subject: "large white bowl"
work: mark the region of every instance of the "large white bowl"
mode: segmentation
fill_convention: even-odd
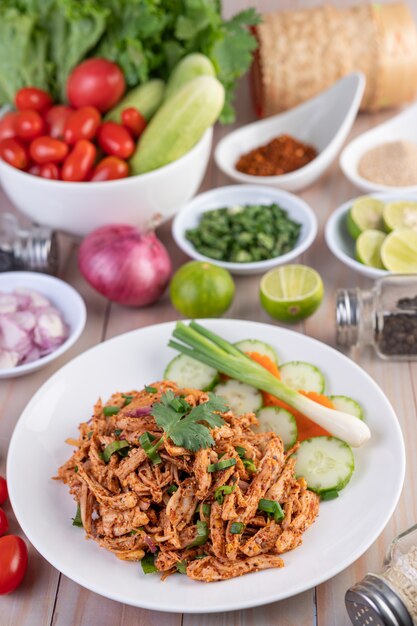
[[[177,210],[195,194],[205,174],[210,154],[212,139],[212,128],[209,128],[198,143],[184,156],[168,165],[148,173],[120,180],[103,182],[68,182],[48,180],[20,171],[0,159],[0,181],[5,192],[18,209],[36,223],[77,236],[83,236],[103,225],[114,223],[130,224],[144,230],[169,219]]]
[[[272,186],[291,191],[303,189],[317,180],[332,163],[346,138],[356,117],[365,86],[364,75],[356,71],[339,80],[332,86],[315,97],[288,111],[242,127],[228,134],[218,145],[215,152],[215,159],[218,166],[227,176],[236,181],[251,184],[259,184]],[[251,176],[238,171],[234,166],[241,155],[257,147],[265,144],[281,134],[289,134],[302,141],[314,145],[318,152],[318,156],[305,166],[288,174],[277,176]]]
[[[309,248],[315,239],[317,232],[317,221],[314,213],[307,203],[291,193],[271,187],[252,185],[235,185],[217,188],[199,195],[188,203],[178,214],[174,220],[172,230],[173,236],[178,246],[189,256],[197,260],[206,261],[213,263],[227,269],[234,274],[259,274],[265,272],[273,267],[290,262]],[[290,252],[274,258],[257,262],[243,263],[238,263],[219,261],[200,254],[186,237],[186,231],[197,226],[203,213],[212,209],[239,205],[258,204],[270,205],[275,202],[288,212],[288,216],[302,226],[298,240],[294,248]]]

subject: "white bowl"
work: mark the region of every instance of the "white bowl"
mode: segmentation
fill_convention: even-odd
[[[26,288],[37,291],[46,297],[62,313],[64,320],[69,328],[69,335],[63,344],[49,354],[35,361],[12,368],[0,369],[0,379],[12,378],[21,376],[42,368],[66,352],[79,338],[84,328],[86,320],[86,308],[83,300],[76,290],[65,282],[57,278],[44,274],[32,272],[6,272],[0,274],[0,292],[10,292],[17,288]]]
[[[184,156],[168,165],[148,173],[120,180],[101,182],[68,182],[48,180],[20,171],[0,159],[0,181],[6,194],[20,211],[37,223],[78,236],[83,236],[103,225],[114,223],[122,223],[132,225],[144,230],[167,220],[186,202],[195,194],[204,176],[210,155],[213,128],[209,128],[198,143]]]
[[[288,111],[242,127],[228,134],[218,145],[215,152],[215,159],[219,168],[232,179],[239,182],[273,186],[291,191],[296,191],[306,187],[318,179],[331,164],[346,138],[356,117],[365,86],[365,80],[363,74],[355,72],[341,79],[328,89],[317,96]],[[302,141],[314,145],[319,153],[315,159],[303,167],[293,172],[279,176],[254,176],[241,173],[234,166],[241,155],[268,142],[280,134],[289,134]]]
[[[344,149],[341,154],[339,163],[344,175],[358,188],[367,193],[384,192],[391,193],[417,193],[417,185],[397,187],[378,184],[366,179],[359,175],[358,170],[359,161],[364,154],[369,150],[380,144],[401,140],[417,144],[417,102],[396,116],[385,122],[360,135],[349,143]]]
[[[349,234],[346,223],[348,212],[356,198],[354,198],[340,205],[331,215],[326,224],[325,231],[325,237],[327,245],[331,251],[342,263],[361,274],[373,279],[377,279],[392,273],[387,270],[369,267],[361,263],[355,259],[355,241]],[[378,193],[370,194],[370,197],[379,199],[385,202],[407,199],[417,201],[417,190],[415,195],[396,192],[386,193]]]
[[[273,267],[290,262],[310,247],[317,235],[317,220],[311,208],[303,200],[288,192],[270,187],[251,185],[237,185],[217,188],[199,195],[182,208],[174,220],[172,228],[173,236],[178,246],[189,256],[197,260],[207,261],[227,269],[234,274],[246,275],[263,273]],[[243,263],[236,263],[220,261],[212,259],[197,252],[192,243],[187,240],[185,236],[186,231],[197,226],[203,213],[209,210],[238,205],[257,204],[271,204],[275,202],[288,212],[289,217],[302,225],[300,235],[295,247],[290,252],[274,258],[257,262]]]

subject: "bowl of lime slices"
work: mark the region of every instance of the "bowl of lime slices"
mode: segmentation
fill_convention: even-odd
[[[354,198],[344,203],[333,212],[326,225],[325,232],[326,243],[333,254],[343,263],[354,270],[370,278],[377,279],[389,273],[402,273],[406,274],[417,273],[417,195],[405,195],[390,193],[380,193]]]

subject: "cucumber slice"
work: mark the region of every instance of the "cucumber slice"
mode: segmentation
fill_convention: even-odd
[[[223,397],[229,405],[235,415],[240,415],[246,413],[255,412],[262,407],[262,395],[260,391],[253,387],[235,380],[229,380],[224,383],[220,383],[215,387],[214,392],[218,395]]]
[[[259,340],[253,339],[247,339],[236,342],[234,345],[238,348],[243,352],[256,352],[260,354],[268,357],[276,364],[278,364],[278,357],[276,351],[269,345]]]
[[[356,401],[349,397],[341,395],[333,395],[328,398],[333,402],[335,409],[352,415],[364,421],[364,411],[361,405]]]
[[[334,437],[320,436],[303,441],[295,454],[296,460],[296,465],[295,469],[297,477],[304,477],[309,488],[318,493],[331,490],[339,491],[344,488],[349,481],[354,470],[354,457],[351,448],[343,441]]]
[[[259,424],[257,428],[258,432],[267,432],[274,431],[282,440],[286,450],[292,447],[295,443],[297,439],[298,431],[295,418],[289,411],[279,407],[262,407],[257,413]]]
[[[280,366],[281,381],[295,390],[311,391],[323,394],[325,389],[325,379],[319,368],[309,363],[298,361],[291,361]]]
[[[167,366],[164,373],[164,379],[175,382],[181,388],[191,388],[206,391],[211,390],[219,380],[218,371],[186,355],[180,354],[173,359]]]

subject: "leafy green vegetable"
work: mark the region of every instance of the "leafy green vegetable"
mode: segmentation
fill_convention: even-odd
[[[152,553],[148,553],[141,559],[141,563],[142,569],[144,574],[149,574],[154,573],[158,571],[156,566],[155,565],[155,555],[151,554]]]
[[[82,529],[83,525],[81,515],[80,506],[78,503],[77,507],[76,514],[74,518],[72,518],[72,525],[74,526],[81,527]]]
[[[209,531],[207,522],[198,520],[196,524],[197,535],[195,539],[187,546],[188,548],[197,547],[203,545],[207,540],[209,535]]]
[[[182,560],[177,562],[176,565],[177,572],[182,574],[186,574],[187,562],[186,560]]]
[[[113,405],[108,405],[103,408],[103,412],[104,416],[108,417],[117,414],[120,410],[121,407]]]

